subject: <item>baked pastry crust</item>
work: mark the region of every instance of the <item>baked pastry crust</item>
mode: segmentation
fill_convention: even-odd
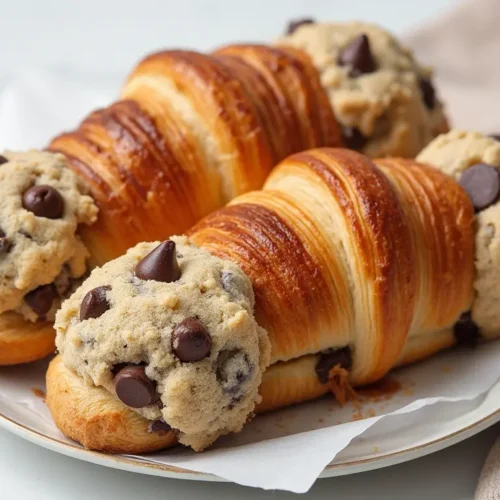
[[[144,418],[127,407],[103,388],[86,385],[83,379],[65,367],[60,356],[56,356],[51,362],[47,374],[47,394],[46,401],[56,425],[67,436],[89,449],[103,451],[111,453],[143,453],[156,451],[176,444],[175,431],[170,431],[163,433],[149,432],[149,422]]]
[[[48,149],[66,154],[70,166],[85,182],[100,211],[99,220],[90,228],[82,228],[82,237],[95,262],[100,265],[120,255],[141,241],[163,240],[174,234],[182,234],[202,217],[219,208],[239,194],[261,187],[271,169],[286,156],[299,151],[320,146],[337,146],[342,143],[340,131],[312,61],[305,53],[294,48],[281,48],[256,45],[238,45],[223,48],[211,54],[182,50],[164,51],[149,55],[132,71],[122,91],[122,100],[89,115],[76,130],[60,135],[51,142]]]
[[[40,321],[34,323],[27,321],[19,314],[12,312],[7,312],[0,315],[0,366],[21,364],[35,361],[47,357],[55,351],[55,332],[52,323]]]

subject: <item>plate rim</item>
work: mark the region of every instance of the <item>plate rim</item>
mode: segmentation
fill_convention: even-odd
[[[189,470],[174,466],[138,460],[122,455],[116,455],[85,449],[76,443],[70,443],[46,435],[20,423],[0,412],[0,427],[28,441],[60,454],[105,467],[141,474],[152,475],[176,479],[184,479],[211,482],[231,482],[224,478],[213,474]],[[500,407],[473,423],[439,438],[405,449],[361,459],[328,464],[318,478],[328,478],[368,471],[395,465],[428,455],[458,443],[484,430],[500,421]]]

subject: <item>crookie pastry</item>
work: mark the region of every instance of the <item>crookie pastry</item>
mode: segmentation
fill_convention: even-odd
[[[239,431],[254,409],[263,371],[268,366],[270,346],[265,331],[258,326],[253,316],[254,298],[251,282],[236,264],[213,256],[190,243],[185,237],[176,237],[163,243],[141,243],[122,256],[93,271],[91,275],[58,313],[56,322],[58,350],[66,366],[75,371],[86,383],[103,387],[126,405],[150,421],[151,430],[176,428],[179,441],[199,450],[210,444],[221,434]],[[86,429],[79,420],[72,418],[62,424],[62,428],[77,439]],[[84,399],[77,407],[88,404],[90,400]]]
[[[99,217],[78,214],[78,250],[73,243],[74,256],[68,255],[68,245],[46,241],[44,249],[54,248],[54,259],[30,252],[27,267],[48,267],[30,283],[1,274],[12,272],[0,265],[0,305],[4,303],[0,319],[1,365],[24,362],[42,358],[54,348],[50,322],[68,280],[82,275],[93,265],[102,265],[142,241],[164,240],[174,234],[183,233],[205,215],[219,208],[238,195],[261,187],[272,167],[290,154],[315,147],[347,145],[371,155],[413,155],[433,137],[445,122],[441,106],[425,70],[389,35],[379,28],[358,23],[302,26],[275,46],[253,45],[231,45],[209,54],[178,50],[161,52],[148,56],[134,69],[122,91],[122,100],[90,114],[76,130],[62,134],[51,142],[48,150],[65,155],[55,157],[63,169],[66,162],[99,209]],[[56,225],[61,198],[36,181],[37,191],[26,194],[25,206],[15,205],[24,218],[28,205],[33,205],[32,215]],[[15,254],[29,238],[17,232]],[[43,200],[47,217],[36,215],[38,199]],[[90,264],[80,258],[84,248]],[[5,232],[4,219],[0,216],[0,229]],[[2,246],[8,248],[10,239],[9,233]],[[342,132],[336,121],[334,111],[342,124]]]
[[[394,367],[420,360],[464,340],[462,333],[463,314],[474,309],[474,208],[467,192],[448,175],[422,163],[403,159],[371,160],[355,151],[324,148],[291,155],[274,169],[262,190],[242,195],[196,224],[185,237],[157,244],[140,244],[124,256],[96,270],[59,312],[56,324],[60,354],[51,364],[47,376],[47,402],[57,425],[69,436],[88,447],[105,451],[139,453],[172,445],[178,439],[199,451],[223,433],[240,428],[254,410],[260,412],[312,399],[332,391],[341,401],[354,387],[378,380]],[[112,305],[94,323],[81,313],[86,310],[86,294],[105,285],[107,302]],[[166,284],[142,279],[142,268],[149,269],[150,255],[162,254],[171,249],[161,268],[170,281]],[[231,325],[241,306],[250,327],[245,334],[238,328],[225,337],[226,325]],[[161,317],[153,312],[141,317],[142,311],[160,304]],[[189,271],[190,259],[196,257],[201,273]],[[210,275],[210,280],[200,279],[202,270]],[[191,408],[200,419],[192,422]],[[180,255],[173,261],[174,244]],[[265,331],[272,347],[269,355]],[[123,385],[122,377],[135,382]]]
[[[32,361],[44,357],[54,351],[54,334],[51,322],[63,299],[69,296],[78,285],[86,273],[89,253],[79,236],[80,225],[91,225],[97,220],[97,207],[85,191],[77,176],[67,168],[65,159],[62,155],[33,151],[23,153],[5,153],[0,160],[0,366]]]

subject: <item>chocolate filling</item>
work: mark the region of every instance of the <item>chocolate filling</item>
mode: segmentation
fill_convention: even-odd
[[[454,334],[458,345],[463,346],[475,348],[477,344],[480,337],[480,328],[476,325],[472,319],[471,312],[467,311],[468,312],[463,313],[457,322],[454,327]]]
[[[158,419],[160,420],[156,420],[149,423],[148,431],[152,433],[154,432],[159,434],[160,435],[164,435],[172,430],[171,426],[162,419]]]
[[[332,368],[338,365],[348,371],[352,365],[352,355],[350,347],[346,347],[339,349],[330,349],[321,353],[318,361],[316,365],[316,373],[320,382],[323,384],[328,383],[329,373]]]

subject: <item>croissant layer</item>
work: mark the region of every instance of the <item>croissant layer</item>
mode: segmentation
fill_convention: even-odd
[[[191,239],[218,255],[236,261],[250,277],[255,291],[257,320],[269,332],[276,373],[281,369],[290,374],[288,361],[350,347],[353,365],[349,367],[350,384],[356,385],[369,383],[379,379],[395,365],[420,359],[452,344],[451,328],[461,314],[469,308],[472,299],[473,257],[473,210],[466,194],[453,180],[433,169],[409,160],[395,159],[374,162],[353,151],[323,148],[297,154],[288,158],[273,171],[262,190],[240,196],[224,208],[204,218],[190,232]],[[313,398],[318,391],[316,387],[306,390],[299,399],[304,399],[308,390]],[[299,367],[313,365],[303,362]]]
[[[182,50],[162,51],[147,57],[133,70],[122,92],[122,100],[89,115],[75,131],[62,134],[51,142],[48,149],[66,154],[71,167],[85,182],[100,209],[99,221],[88,229],[82,229],[82,236],[96,264],[101,264],[120,255],[139,242],[165,239],[174,234],[181,234],[202,217],[220,207],[239,194],[261,187],[273,166],[288,155],[306,149],[321,146],[337,146],[341,144],[340,131],[317,73],[307,55],[294,48],[277,48],[255,45],[240,45],[223,48],[211,55]]]

